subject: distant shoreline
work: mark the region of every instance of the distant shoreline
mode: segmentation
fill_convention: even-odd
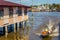
[[[31,12],[60,12],[60,11],[28,11]]]
[[[60,12],[60,10],[50,10],[52,11],[42,10],[38,11],[34,10],[35,11],[29,10],[29,12]]]

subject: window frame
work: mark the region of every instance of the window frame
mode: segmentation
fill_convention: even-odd
[[[18,7],[17,14],[18,12],[18,16],[22,16],[22,8],[20,7]]]
[[[12,18],[13,16],[13,7],[9,7],[9,18]]]
[[[24,15],[27,15],[27,8],[24,8]]]
[[[4,15],[4,7],[0,7],[0,18],[1,20]]]

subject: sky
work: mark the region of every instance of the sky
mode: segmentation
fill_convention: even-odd
[[[35,5],[46,4],[46,3],[48,4],[57,3],[55,4],[60,4],[60,0],[33,0],[33,5]],[[28,6],[32,5],[32,0],[21,0],[21,4],[27,5]],[[20,3],[20,0],[7,0],[13,2]]]

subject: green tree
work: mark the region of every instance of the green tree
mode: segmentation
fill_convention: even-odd
[[[52,9],[56,8],[56,4],[54,2],[52,5]]]
[[[49,9],[52,9],[52,5],[50,3],[49,5]]]

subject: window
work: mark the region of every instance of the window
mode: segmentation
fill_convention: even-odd
[[[9,16],[10,18],[13,17],[13,8],[11,7],[9,7]]]
[[[1,20],[4,15],[4,11],[3,8],[0,8],[0,18]]]
[[[17,13],[18,11],[18,16],[22,16],[22,9],[20,8],[18,8],[18,9]]]
[[[24,15],[27,15],[27,9],[25,7],[24,11]]]

